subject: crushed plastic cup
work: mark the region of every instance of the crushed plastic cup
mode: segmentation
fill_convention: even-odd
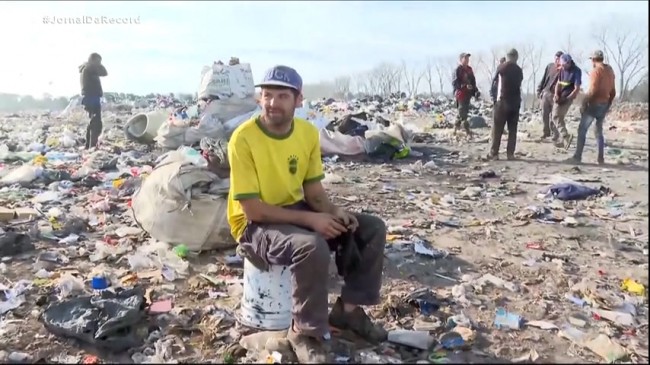
[[[147,270],[152,268],[155,266],[153,260],[141,253],[135,253],[135,254],[127,256],[127,260],[129,264],[131,271],[137,272],[143,270]]]

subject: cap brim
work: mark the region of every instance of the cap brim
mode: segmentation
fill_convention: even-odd
[[[256,84],[255,87],[274,86],[290,88],[299,91],[295,86],[285,82],[279,81],[268,81],[258,84]]]

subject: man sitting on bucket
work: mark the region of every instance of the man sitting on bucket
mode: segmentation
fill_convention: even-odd
[[[318,129],[308,121],[294,117],[295,109],[302,104],[302,77],[293,69],[286,66],[276,66],[269,70],[261,84],[261,115],[246,121],[234,131],[228,145],[228,156],[231,170],[228,209],[228,219],[232,234],[239,243],[244,256],[259,269],[266,269],[270,265],[281,265],[290,267],[292,282],[292,323],[287,335],[300,363],[324,363],[329,359],[325,341],[329,336],[329,325],[344,330],[349,330],[372,342],[379,342],[386,339],[386,332],[374,325],[360,306],[379,304],[386,226],[381,219],[370,215],[350,213],[331,203],[321,183],[324,177]],[[345,245],[358,255],[351,268],[347,267],[343,274],[345,282],[341,294],[328,317],[328,297],[330,250],[340,250]],[[337,266],[341,274],[344,263],[339,261],[337,252]]]

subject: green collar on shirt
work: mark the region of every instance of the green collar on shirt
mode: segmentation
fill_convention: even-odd
[[[265,135],[273,139],[279,140],[283,140],[289,138],[293,132],[294,130],[295,121],[293,119],[292,121],[290,130],[285,134],[283,135],[276,134],[266,129],[262,122],[261,123],[261,118],[259,115],[255,120],[255,122]]]

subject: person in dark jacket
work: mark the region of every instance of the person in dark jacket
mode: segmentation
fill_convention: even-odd
[[[456,69],[452,78],[452,85],[458,109],[458,115],[455,124],[454,133],[455,135],[462,125],[470,139],[472,135],[468,121],[468,117],[471,97],[475,97],[477,100],[480,96],[480,93],[477,88],[475,74],[474,76],[473,70],[469,64],[469,59],[472,55],[468,53],[461,53],[459,57],[459,65]]]
[[[494,120],[494,114],[496,110],[494,107],[496,104],[498,85],[498,72],[495,72],[494,76],[492,80],[491,87],[489,93],[493,103],[493,122]],[[501,57],[499,60],[499,66],[504,63],[506,62],[506,57]],[[507,134],[507,129],[503,132]]]
[[[521,67],[517,65],[518,57],[518,53],[516,49],[511,49],[507,54],[507,61],[499,66],[497,70],[497,88],[496,92],[494,120],[491,132],[491,148],[487,159],[498,159],[498,155],[502,136],[506,125],[508,128],[507,159],[513,161],[516,145],[517,131],[521,101],[521,86],[523,79],[523,73]]]
[[[89,57],[87,62],[79,66],[81,86],[82,104],[89,115],[90,121],[87,127],[85,148],[89,149],[97,146],[98,140],[103,128],[101,117],[101,99],[103,96],[103,91],[100,78],[107,76],[107,70],[102,64],[102,59],[100,55],[96,53],[92,53]]]
[[[556,147],[568,149],[572,141],[573,137],[566,129],[565,120],[566,115],[570,107],[580,91],[582,80],[582,70],[573,62],[572,57],[568,54],[563,54],[560,58],[561,69],[559,73],[555,87],[553,100],[554,102],[552,114],[553,122],[560,135],[552,136]],[[558,140],[561,136],[562,140]]]
[[[558,138],[559,134],[554,124],[550,122],[551,120],[551,114],[553,107],[553,97],[558,75],[561,68],[560,65],[560,58],[563,54],[562,50],[555,53],[554,62],[548,64],[537,88],[537,96],[540,100],[542,108],[543,134],[540,141],[552,136],[556,139]]]

